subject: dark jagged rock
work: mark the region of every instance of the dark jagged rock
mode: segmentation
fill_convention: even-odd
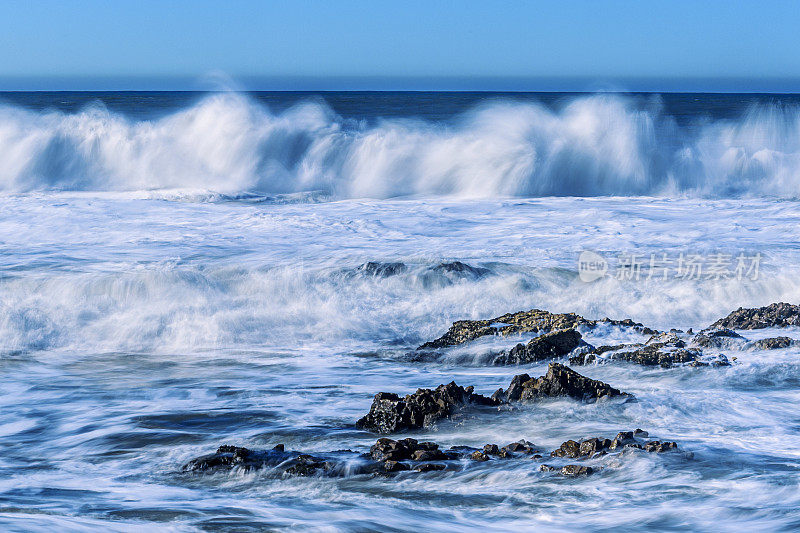
[[[383,467],[385,472],[393,472],[406,471],[411,469],[407,464],[396,461],[389,460],[383,463]]]
[[[384,278],[396,275],[404,272],[407,270],[407,266],[403,263],[399,262],[390,262],[386,263],[382,262],[367,262],[358,267],[356,271],[368,276]]]
[[[336,467],[335,463],[323,458],[311,455],[285,451],[283,445],[279,445],[271,450],[256,451],[241,447],[225,445],[219,447],[215,453],[203,456],[191,461],[184,466],[185,471],[212,471],[222,469],[240,468],[244,470],[252,470],[271,466],[279,469],[281,473],[298,476],[306,476],[333,472]]]
[[[368,453],[360,454],[347,450],[309,454],[285,450],[282,446],[260,451],[234,446],[220,446],[216,453],[203,456],[188,462],[183,468],[186,472],[212,472],[237,468],[246,470],[261,469],[270,469],[273,476],[309,476],[340,477],[364,474],[382,476],[389,476],[404,472],[425,472],[445,470],[458,470],[477,467],[477,463],[486,463],[489,469],[495,460],[516,460],[527,457],[538,461],[542,456],[534,453],[535,449],[532,443],[522,440],[500,447],[490,443],[479,449],[468,446],[454,446],[445,451],[439,450],[439,445],[433,442],[420,442],[412,438],[399,439],[379,438]],[[635,448],[650,452],[663,452],[677,449],[677,443],[657,440],[640,441],[648,436],[646,432],[637,429],[633,432],[620,432],[613,440],[596,438],[579,441],[569,440],[549,454],[553,458],[585,459],[601,456],[613,451],[621,451],[626,448]],[[560,469],[563,475],[583,475],[592,471],[590,466],[587,471],[580,470],[584,465],[567,465]],[[555,471],[560,468],[542,464],[541,470]]]
[[[559,363],[550,363],[547,374],[538,378],[532,378],[527,374],[518,375],[513,378],[507,390],[499,389],[491,396],[496,400],[506,402],[527,401],[548,397],[556,397],[565,396],[584,401],[628,395],[627,394],[601,381],[588,378]]]
[[[786,348],[797,344],[799,342],[788,337],[782,336],[773,338],[761,339],[748,344],[747,348],[751,350],[769,350]]]
[[[449,417],[466,405],[496,406],[501,402],[475,393],[473,387],[464,388],[453,382],[446,385],[441,385],[435,389],[421,389],[402,398],[392,393],[376,393],[369,413],[357,421],[356,427],[380,433],[391,433],[403,430],[428,427],[438,420]]]
[[[565,329],[573,329],[580,327],[591,329],[603,324],[614,326],[629,327],[643,334],[652,335],[655,331],[629,319],[619,320],[614,320],[607,318],[600,320],[590,320],[573,313],[565,313],[559,314],[537,309],[506,314],[489,320],[466,320],[454,322],[450,328],[442,337],[421,345],[418,349],[438,349],[465,343],[487,335],[501,335],[506,336],[527,333],[547,332]]]
[[[515,454],[520,453],[529,455],[534,453],[536,450],[533,443],[529,442],[525,440],[521,440],[516,442],[511,443],[505,446],[501,450],[501,452],[505,452],[507,454]]]
[[[489,274],[491,270],[481,267],[474,267],[459,261],[455,261],[449,262],[442,263],[430,269],[434,272],[441,273],[454,273],[466,277],[479,278]]]
[[[427,269],[420,274],[419,279],[423,287],[427,288],[448,286],[463,280],[477,281],[491,274],[489,269],[481,267],[474,267],[459,261],[441,263]]]
[[[444,460],[453,458],[440,450],[438,444],[431,442],[419,442],[415,439],[409,438],[398,440],[394,440],[387,438],[380,438],[370,449],[370,457],[378,462],[407,460],[420,461]]]
[[[691,345],[702,348],[731,348],[739,347],[746,342],[745,338],[731,329],[724,328],[715,330],[708,330],[698,333],[692,340]]]
[[[425,463],[419,465],[414,468],[414,471],[419,472],[424,472],[445,470],[447,465],[436,463]]]
[[[659,366],[663,368],[668,368],[678,365],[699,366],[726,366],[730,364],[724,355],[718,354],[706,361],[700,349],[687,347],[685,341],[675,333],[662,333],[652,336],[645,344],[632,344],[613,346],[605,346],[569,359],[572,364],[590,364],[601,360],[600,355],[607,360],[620,360],[648,366]]]
[[[565,476],[572,477],[584,476],[591,475],[595,470],[591,467],[573,464],[568,464],[563,467],[560,471],[561,474]]]
[[[660,453],[678,448],[677,443],[673,442],[656,440],[643,442],[639,439],[648,437],[647,432],[638,429],[634,431],[619,432],[614,439],[600,438],[596,437],[580,441],[568,440],[550,454],[552,457],[577,458],[590,458],[603,455],[609,452],[629,448],[640,449],[649,452]]]
[[[800,326],[800,306],[781,302],[771,304],[767,306],[758,308],[740,308],[712,324],[708,329],[730,328],[731,329],[750,330],[774,327]]]
[[[568,329],[551,332],[540,336],[533,339],[526,344],[518,344],[508,352],[501,353],[495,357],[493,364],[497,366],[504,365],[518,365],[563,357],[567,355],[581,344],[581,335],[576,329]]]

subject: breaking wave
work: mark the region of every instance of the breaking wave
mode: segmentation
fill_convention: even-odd
[[[109,111],[99,103],[74,114],[30,111],[8,105],[0,106],[0,191],[15,193],[38,191],[203,191],[232,196],[289,194],[318,191],[336,198],[382,198],[412,195],[450,195],[466,197],[522,196],[685,196],[718,197],[761,196],[792,198],[800,196],[800,108],[756,105],[736,120],[709,120],[681,126],[656,105],[643,108],[633,98],[610,95],[579,96],[556,111],[535,103],[494,102],[482,105],[447,123],[407,119],[381,120],[376,125],[342,118],[321,102],[305,102],[278,114],[242,94],[222,93],[208,96],[192,106],[157,120],[137,121]]]

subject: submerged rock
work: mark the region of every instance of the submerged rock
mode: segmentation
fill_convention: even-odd
[[[770,338],[757,340],[747,345],[747,349],[754,350],[769,350],[787,348],[799,344],[799,342],[788,337],[782,336],[780,337]]]
[[[356,427],[380,433],[391,433],[403,430],[428,427],[438,420],[449,417],[465,405],[499,406],[499,401],[474,393],[474,387],[459,387],[454,381],[446,385],[441,385],[435,389],[420,389],[401,398],[398,394],[383,392],[376,394],[369,413],[357,421]]]
[[[665,368],[681,365],[696,366],[730,366],[727,357],[721,354],[716,354],[711,357],[704,356],[703,352],[697,348],[687,347],[685,341],[675,332],[654,335],[645,344],[631,344],[612,346],[604,346],[569,359],[571,364],[589,364],[604,360],[620,360],[648,366],[658,366]]]
[[[567,396],[579,400],[586,401],[628,395],[621,391],[601,381],[588,378],[559,363],[550,363],[547,374],[538,378],[532,378],[527,374],[521,374],[513,377],[507,390],[499,389],[492,395],[493,399],[504,402],[527,401],[548,397]]]
[[[708,329],[728,328],[732,329],[749,330],[760,329],[772,327],[800,326],[800,306],[781,302],[771,304],[767,306],[758,308],[740,308],[712,324]]]
[[[538,460],[542,458],[530,442],[523,440],[500,447],[489,443],[481,449],[465,446],[454,446],[443,452],[435,442],[421,442],[411,438],[399,439],[379,438],[367,453],[360,454],[349,450],[311,454],[285,450],[281,444],[270,450],[254,450],[233,446],[220,446],[216,452],[190,461],[182,468],[187,472],[212,472],[236,469],[271,469],[275,476],[299,476],[342,477],[356,475],[390,476],[406,472],[410,474],[447,470],[464,470],[470,468],[490,468],[497,460],[531,459]],[[649,452],[664,452],[678,448],[676,443],[667,441],[642,441],[648,434],[640,429],[633,432],[621,432],[613,439],[596,438],[579,441],[569,440],[548,455],[553,458],[586,459],[629,448],[634,448]],[[589,475],[595,470],[591,466],[568,464],[560,467],[541,465],[541,471],[557,471],[566,476]]]
[[[676,449],[677,443],[669,441],[663,441],[656,440],[646,441],[642,440],[649,436],[647,432],[637,429],[637,430],[620,432],[612,439],[596,437],[579,441],[571,440],[566,441],[557,449],[550,453],[551,457],[578,458],[590,458],[606,454],[612,451],[619,451],[626,448],[640,449],[647,452],[660,453]]]
[[[332,474],[337,467],[336,463],[321,457],[295,452],[286,452],[282,444],[270,450],[256,451],[241,447],[224,445],[219,447],[215,453],[202,456],[189,462],[182,468],[186,471],[210,471],[237,468],[249,470],[271,467],[276,468],[281,473],[298,476],[316,475],[325,473]]]
[[[401,262],[367,262],[358,267],[356,271],[368,276],[384,278],[403,273],[407,270],[407,266]]]
[[[566,356],[582,344],[581,335],[575,328],[556,331],[542,335],[533,339],[526,344],[518,344],[508,352],[504,352],[496,356],[493,362],[494,365],[518,365],[562,357]]]
[[[542,310],[534,309],[532,310],[506,314],[489,320],[466,320],[454,322],[448,331],[439,338],[421,345],[418,349],[440,349],[465,343],[487,335],[501,335],[506,336],[527,333],[547,332],[582,327],[592,329],[602,324],[614,326],[629,327],[643,334],[652,335],[655,331],[629,319],[619,320],[614,320],[607,318],[600,320],[590,320],[573,313],[567,313],[557,314]]]
[[[744,337],[732,330],[727,328],[712,330],[706,330],[697,334],[690,343],[694,346],[702,348],[739,348],[747,342]]]

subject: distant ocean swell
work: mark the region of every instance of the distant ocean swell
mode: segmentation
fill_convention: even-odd
[[[709,120],[682,127],[655,106],[642,111],[630,98],[610,95],[580,96],[556,112],[538,104],[497,102],[479,106],[451,123],[433,123],[412,118],[387,120],[373,125],[342,119],[323,104],[309,101],[278,114],[240,94],[224,93],[206,97],[193,106],[155,121],[134,121],[95,105],[78,113],[34,112],[7,105],[0,107],[0,191],[11,193],[38,191],[110,191],[179,190],[209,191],[226,195],[256,194],[265,195],[319,191],[337,198],[382,198],[412,195],[447,195],[468,197],[649,195],[664,196],[797,198],[800,194],[800,108],[763,106],[753,107],[737,120]]]

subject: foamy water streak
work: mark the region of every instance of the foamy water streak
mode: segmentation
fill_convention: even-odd
[[[359,197],[384,198],[405,195],[511,196],[684,195],[711,197],[754,196],[797,197],[800,192],[800,110],[794,107],[754,106],[737,120],[698,120],[688,126],[680,126],[657,105],[642,106],[633,98],[603,95],[576,98],[556,111],[535,103],[495,103],[482,105],[446,124],[409,119],[380,121],[376,126],[340,118],[322,103],[306,102],[279,114],[238,93],[210,95],[191,107],[154,121],[134,121],[97,105],[74,114],[28,111],[11,106],[0,107],[0,191],[13,192],[45,190],[96,191],[129,191],[179,189],[235,195],[246,193],[268,195],[320,190],[340,198]]]

